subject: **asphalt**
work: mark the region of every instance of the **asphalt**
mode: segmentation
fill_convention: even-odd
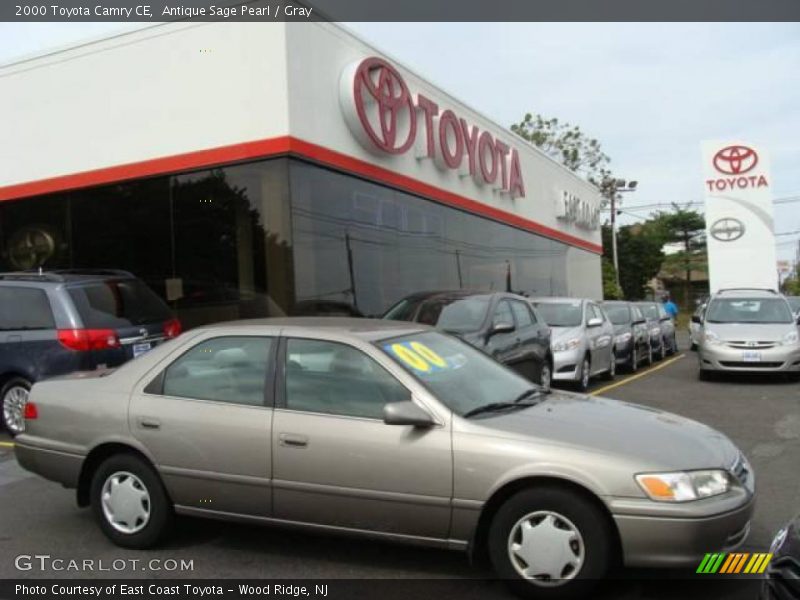
[[[464,578],[471,579],[466,596],[485,598],[511,598],[503,585],[490,579],[487,568],[473,565],[461,553],[300,532],[183,518],[179,520],[175,533],[165,547],[144,552],[126,550],[110,545],[95,525],[89,510],[76,508],[73,492],[21,470],[14,458],[9,438],[0,434],[0,578],[87,577],[169,578],[184,577],[211,579],[236,578],[304,579],[319,578],[438,580],[436,596],[450,592],[464,597]],[[698,381],[695,354],[686,350],[686,340],[682,340],[682,352],[675,360],[631,379],[621,374],[610,390],[607,382],[597,383],[593,389],[607,396],[671,411],[706,423],[725,433],[748,455],[756,473],[759,499],[750,537],[742,551],[766,552],[777,529],[800,510],[800,383],[769,376],[741,376],[713,382]],[[619,579],[603,585],[600,598],[668,598],[686,594],[670,592],[668,581],[686,575],[680,572],[622,571]],[[48,555],[52,558],[103,561],[105,567],[122,566],[118,559],[140,561],[134,566],[127,564],[120,570],[98,571],[76,571],[33,568],[21,571],[14,566],[19,555]],[[191,560],[193,569],[184,571],[153,570],[145,563],[153,559]],[[717,597],[714,593],[702,593],[703,598]],[[741,587],[742,597],[753,597]],[[718,597],[740,597],[728,592]]]

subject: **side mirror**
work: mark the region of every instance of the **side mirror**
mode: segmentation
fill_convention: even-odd
[[[500,321],[493,324],[490,333],[491,335],[503,333],[512,333],[515,329],[515,325],[512,323],[504,321]]]
[[[435,420],[426,412],[411,400],[389,403],[384,406],[384,423],[390,425],[410,425],[416,427],[430,427],[435,425]]]
[[[646,319],[642,319],[644,318],[633,321],[633,324],[644,324],[646,323]]]
[[[691,318],[691,322],[697,324],[702,324],[702,321],[699,315],[693,315]]]
[[[660,320],[662,322],[671,320],[671,317],[667,316],[663,316],[665,317],[661,317]]]
[[[597,317],[593,317],[595,318],[590,318],[587,322],[587,327],[598,327],[602,325],[603,320]]]

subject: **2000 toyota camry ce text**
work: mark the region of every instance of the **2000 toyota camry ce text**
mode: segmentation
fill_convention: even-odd
[[[102,530],[116,544],[137,548],[152,546],[164,536],[175,513],[267,523],[288,524],[487,553],[497,573],[521,592],[541,596],[564,595],[604,576],[617,558],[625,565],[670,567],[696,564],[705,552],[733,548],[746,538],[754,501],[754,477],[743,455],[725,436],[695,421],[636,405],[560,392],[550,394],[458,339],[414,323],[347,319],[288,319],[228,323],[191,331],[114,371],[85,373],[35,384],[26,411],[28,428],[17,438],[16,455],[24,467],[76,490],[79,506],[91,505]]]

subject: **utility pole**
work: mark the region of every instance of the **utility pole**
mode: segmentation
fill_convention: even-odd
[[[621,288],[620,281],[619,267],[617,245],[617,238],[616,219],[617,213],[616,202],[618,193],[627,192],[632,192],[636,190],[638,183],[637,181],[630,181],[626,182],[623,178],[609,181],[608,183],[610,206],[610,219],[612,239],[612,257],[615,274],[615,280],[617,288]]]

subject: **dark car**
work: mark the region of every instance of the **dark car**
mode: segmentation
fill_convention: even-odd
[[[550,329],[534,307],[523,297],[508,293],[496,293],[477,291],[440,291],[413,294],[400,301],[385,313],[384,319],[418,322],[436,327],[444,331],[457,336],[533,381],[549,389],[552,376],[552,356],[550,350]]]
[[[800,600],[800,514],[778,532],[773,541],[769,552],[772,556],[765,573],[765,580],[762,587],[761,600]]]
[[[626,366],[631,372],[636,371],[641,363],[652,364],[653,356],[650,335],[646,320],[640,308],[633,303],[622,301],[605,301],[602,305],[614,328],[614,345],[617,364]]]
[[[662,303],[653,301],[643,301],[635,303],[641,310],[646,319],[650,335],[651,346],[655,356],[659,359],[663,359],[668,355],[674,354],[678,349],[677,345],[676,330],[674,323],[666,311]]]
[[[31,385],[45,378],[72,372],[115,367],[146,352],[163,341],[181,334],[181,325],[167,305],[145,284],[128,272],[101,270],[67,270],[38,273],[0,273],[0,396],[3,408],[3,423],[11,435],[19,434],[24,428],[24,411]]]

